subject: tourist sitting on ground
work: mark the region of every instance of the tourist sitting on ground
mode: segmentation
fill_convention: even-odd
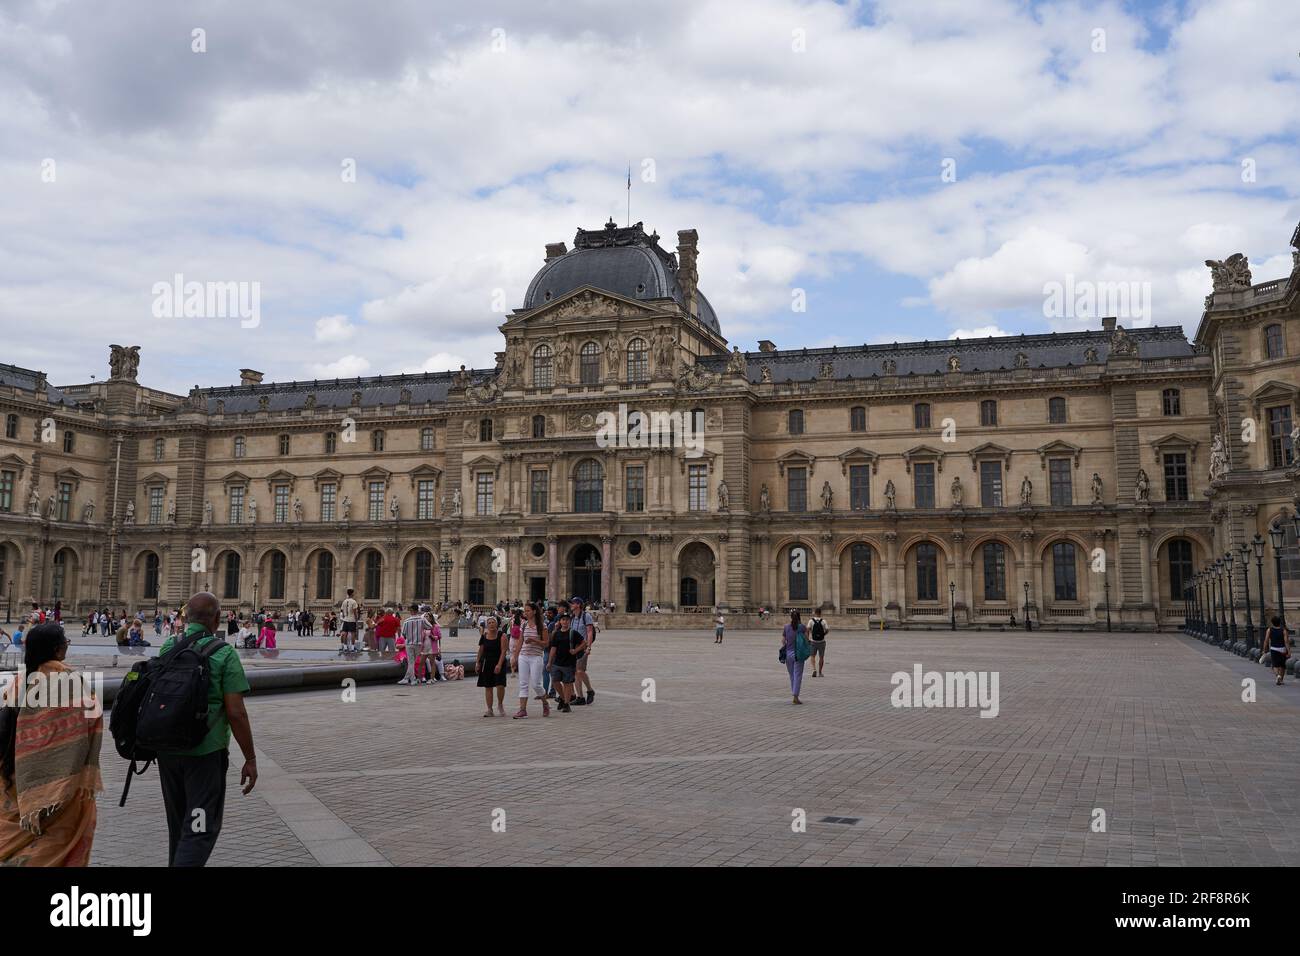
[[[146,647],[151,646],[143,637],[143,631],[140,622],[133,622],[131,626],[128,630],[128,645],[132,647]]]
[[[115,632],[115,640],[117,645],[123,647],[128,646],[130,641],[128,629],[124,624],[118,626]]]

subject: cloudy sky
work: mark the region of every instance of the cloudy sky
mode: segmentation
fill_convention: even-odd
[[[240,366],[283,380],[490,365],[506,311],[518,305],[548,243],[627,215],[627,172],[632,167],[631,215],[674,242],[677,229],[699,229],[701,282],[731,342],[750,350],[761,337],[794,347],[1095,327],[1092,315],[1044,315],[1044,284],[1138,282],[1150,307],[1126,324],[1195,324],[1210,281],[1203,261],[1245,251],[1258,282],[1290,273],[1289,238],[1300,217],[1300,3],[1239,0],[1155,3],[946,0],[840,3],[787,0],[478,0],[474,4],[384,0],[171,2],[0,0],[0,360],[45,370],[56,384],[106,376],[108,343],[142,344],[141,381],[168,390],[236,383]],[[156,283],[185,281],[257,283],[261,321],[160,315]],[[791,312],[797,289],[808,311]]]

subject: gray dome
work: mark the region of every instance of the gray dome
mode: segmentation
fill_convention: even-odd
[[[584,286],[589,286],[635,300],[674,299],[682,308],[686,309],[686,298],[678,282],[676,257],[659,247],[657,235],[645,235],[640,222],[630,228],[618,228],[609,223],[604,230],[578,230],[573,249],[548,259],[530,283],[523,303],[523,309],[534,309]],[[721,333],[716,313],[704,295],[697,290],[695,319],[717,334]]]

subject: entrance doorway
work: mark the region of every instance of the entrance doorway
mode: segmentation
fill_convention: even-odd
[[[629,576],[626,580],[626,596],[625,613],[641,613],[644,607],[643,590],[643,580],[641,576]]]
[[[546,577],[534,576],[529,578],[529,598],[530,602],[543,602],[546,598]]]
[[[593,545],[585,543],[574,547],[571,559],[571,596],[581,596],[588,604],[597,603],[603,600],[601,592],[601,576],[602,564],[600,551]]]

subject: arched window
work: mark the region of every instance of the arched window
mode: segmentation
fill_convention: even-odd
[[[850,430],[854,432],[866,432],[866,408],[863,406],[855,406],[850,409]]]
[[[1271,359],[1283,357],[1286,353],[1283,327],[1279,324],[1273,324],[1266,327],[1264,331],[1265,337],[1265,357]]]
[[[365,600],[378,600],[380,596],[382,567],[380,554],[376,551],[371,550],[366,553],[364,568],[364,588],[363,595]]]
[[[537,439],[544,438],[546,430],[546,421],[544,415],[534,415],[531,420],[532,438]]]
[[[229,551],[225,556],[223,591],[223,598],[238,599],[240,588],[240,568],[241,560],[239,555]]]
[[[1067,407],[1065,398],[1061,397],[1053,397],[1049,399],[1049,423],[1056,424],[1065,424],[1067,417]]]
[[[591,513],[603,511],[603,473],[598,462],[593,459],[587,459],[578,464],[575,474],[574,511],[580,513]]]
[[[629,382],[646,382],[649,378],[649,352],[647,344],[643,338],[634,338],[627,345],[627,377]]]
[[[922,542],[915,547],[917,600],[930,601],[938,599],[938,572],[937,549],[934,544],[927,542]]]
[[[285,596],[286,572],[286,559],[283,552],[276,551],[271,554],[270,571],[269,600],[283,600]]]
[[[1168,388],[1163,390],[1162,395],[1162,412],[1164,416],[1181,416],[1181,399],[1180,390],[1176,388]]]
[[[533,388],[551,388],[554,383],[554,373],[553,352],[549,345],[541,344],[533,352]]]
[[[1183,539],[1172,539],[1166,546],[1169,568],[1170,596],[1173,601],[1182,601],[1185,596],[1184,591],[1190,582],[1193,571],[1192,546],[1190,541]]]
[[[156,600],[159,595],[160,571],[160,562],[157,554],[151,552],[146,555],[144,573],[144,598]]]
[[[869,600],[872,596],[872,549],[867,544],[854,544],[851,549],[851,590],[852,600]]]
[[[1001,542],[987,542],[982,549],[984,584],[984,600],[989,601],[1005,601],[1007,596],[1006,567],[1006,548]]]
[[[788,412],[788,431],[790,435],[800,435],[804,433],[804,412],[800,409],[793,409]]]
[[[1076,556],[1076,548],[1072,542],[1056,542],[1052,547],[1054,598],[1059,601],[1077,601]]]
[[[809,549],[801,544],[795,544],[790,546],[788,553],[788,582],[789,600],[794,601],[803,601],[808,599],[808,579]]]
[[[333,596],[333,586],[335,562],[332,552],[318,552],[316,572],[316,596],[318,600],[331,600]]]
[[[290,452],[290,435],[286,434],[281,434],[279,437],[279,454],[282,456],[287,456]]]
[[[372,431],[371,440],[372,452],[383,452],[385,445],[385,432],[379,429]]]
[[[426,550],[421,550],[415,553],[413,595],[417,600],[429,600],[432,595],[432,553]]]
[[[233,457],[241,459],[245,457],[246,451],[246,440],[244,436],[237,436],[234,438],[233,453]]]
[[[593,385],[599,383],[600,375],[600,360],[601,354],[599,346],[594,342],[589,341],[582,345],[579,352],[580,368],[580,383],[584,385]]]

